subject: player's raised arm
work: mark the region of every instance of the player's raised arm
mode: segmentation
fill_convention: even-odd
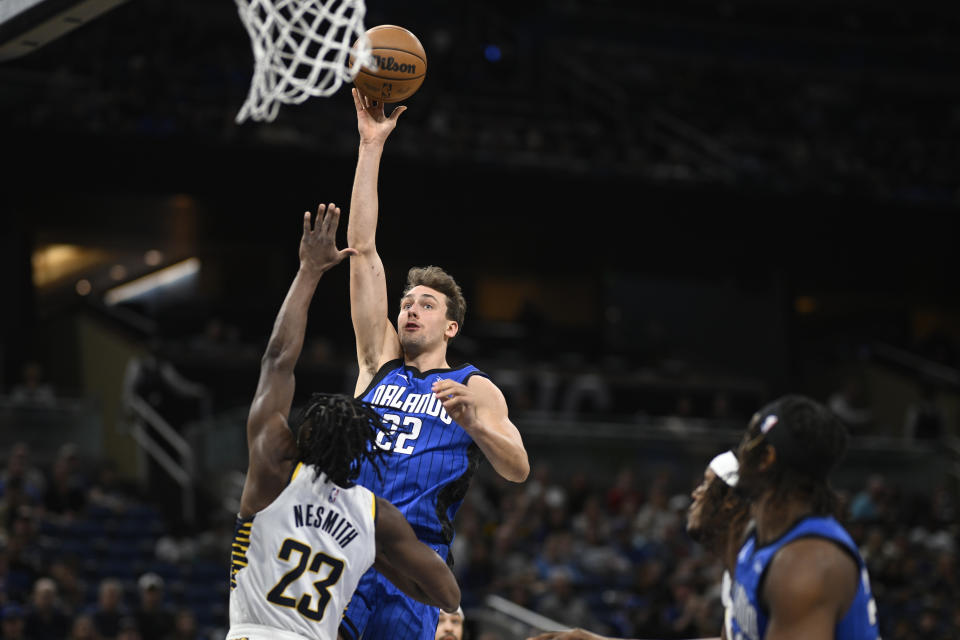
[[[509,418],[507,405],[501,390],[487,378],[480,376],[472,376],[465,385],[449,379],[443,379],[433,384],[432,389],[448,414],[469,433],[499,475],[512,482],[523,482],[528,477],[530,469],[528,457],[519,431]]]
[[[352,192],[347,234],[349,245],[359,252],[351,259],[350,280],[351,315],[355,333],[359,372],[356,388],[357,395],[363,391],[382,363],[400,356],[400,348],[395,329],[388,317],[388,298],[383,264],[376,248],[376,230],[378,218],[378,181],[380,162],[385,141],[395,127],[400,114],[406,109],[402,106],[395,107],[389,118],[385,116],[383,103],[375,103],[353,88],[353,97],[357,115],[360,144]]]
[[[249,516],[259,511],[276,497],[286,480],[281,468],[285,461],[290,462],[296,454],[295,443],[287,423],[295,389],[294,368],[302,350],[309,306],[318,283],[324,272],[356,252],[352,249],[337,250],[334,240],[341,210],[334,205],[319,205],[316,219],[312,222],[310,212],[304,212],[303,233],[299,250],[300,266],[280,309],[262,359],[258,384],[248,417],[247,430],[249,468],[241,499],[241,516]]]
[[[460,604],[461,593],[455,577],[447,565],[434,550],[418,540],[411,526],[399,510],[388,501],[377,497],[377,518],[376,529],[377,551],[374,567],[409,596],[428,605],[436,606],[448,612],[455,612]]]

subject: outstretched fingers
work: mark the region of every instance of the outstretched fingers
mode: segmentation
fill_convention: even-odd
[[[366,108],[363,102],[363,96],[355,86],[352,90],[352,94],[355,106],[358,112],[362,111]]]
[[[328,205],[318,204],[318,211],[317,215],[318,227],[321,233],[331,233],[330,226],[335,231],[338,221],[340,210],[335,204],[331,203]]]

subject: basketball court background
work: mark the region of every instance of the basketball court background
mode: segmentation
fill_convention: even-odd
[[[661,455],[677,466],[677,490],[758,404],[789,388],[826,400],[849,388],[868,397],[873,421],[861,428],[846,479],[854,489],[872,468],[921,487],[956,480],[941,452],[900,447],[908,409],[928,386],[945,414],[944,433],[956,437],[958,408],[957,207],[960,10],[952,3],[755,2],[699,3],[562,2],[387,5],[370,1],[367,24],[400,23],[419,35],[431,69],[387,147],[381,179],[381,247],[392,291],[398,290],[407,265],[437,262],[461,279],[471,307],[456,355],[488,370],[507,389],[534,453],[564,468],[592,445],[591,473],[600,480],[615,467],[594,464],[606,455],[643,470]],[[253,70],[249,41],[231,2],[46,2],[21,2],[24,11],[0,24],[0,136],[5,164],[0,195],[4,232],[3,390],[12,391],[27,360],[38,360],[61,395],[81,403],[69,425],[81,424],[88,456],[108,455],[134,477],[143,470],[119,412],[121,375],[130,356],[145,353],[148,335],[161,335],[180,370],[214,390],[214,414],[201,438],[224,447],[255,380],[255,360],[292,270],[300,213],[324,200],[348,205],[357,136],[348,92],[283,108],[274,124],[234,123]],[[316,355],[304,375],[309,384],[348,388],[352,350],[344,271],[324,282],[333,310],[310,320]],[[178,285],[107,306],[106,291],[192,257],[203,267]],[[52,459],[65,423],[25,431],[18,416],[4,430],[4,452],[16,435],[35,437],[38,455]],[[229,365],[191,351],[218,322],[226,328]],[[241,450],[202,457],[211,473],[228,474]],[[696,431],[698,438],[668,438],[675,423]],[[603,436],[584,442],[579,425]]]

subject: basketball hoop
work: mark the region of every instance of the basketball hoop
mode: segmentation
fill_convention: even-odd
[[[276,118],[281,104],[298,104],[313,96],[331,96],[345,82],[352,82],[361,66],[376,67],[364,26],[365,0],[236,0],[240,17],[250,35],[254,57],[254,71],[248,96],[236,118],[237,124],[250,119],[270,122]],[[354,55],[360,64],[350,64]]]

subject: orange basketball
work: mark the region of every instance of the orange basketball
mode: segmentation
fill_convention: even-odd
[[[395,103],[406,99],[413,95],[421,86],[425,77],[427,62],[425,51],[418,38],[407,29],[393,25],[379,25],[369,29],[366,33],[370,40],[372,52],[378,66],[376,72],[364,66],[357,73],[354,82],[359,91],[374,100],[386,103]]]

